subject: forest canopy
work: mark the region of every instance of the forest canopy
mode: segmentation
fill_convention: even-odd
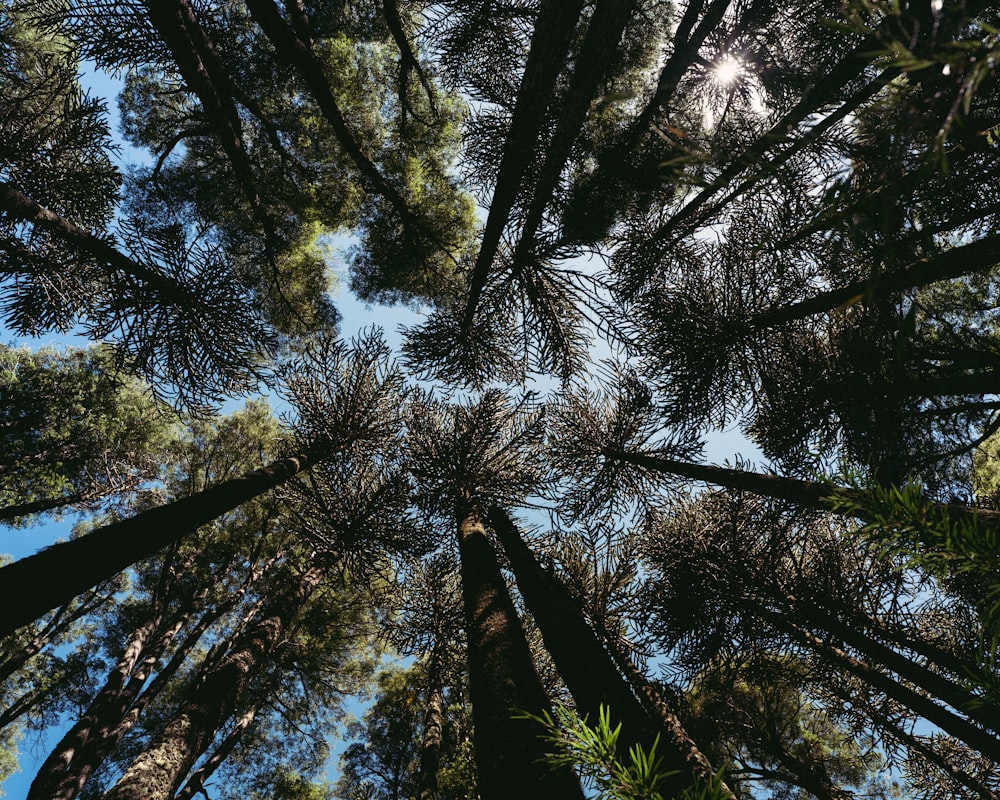
[[[25,345],[0,344],[0,522],[37,554],[0,560],[0,781],[30,800],[224,800],[728,799],[1000,798],[1000,84],[1000,4],[986,0],[379,0],[0,0],[0,323]],[[337,281],[403,344],[395,351],[377,326],[355,330]],[[711,464],[705,447],[736,431],[744,455]],[[109,75],[122,90],[112,99],[93,94],[94,75]],[[71,539],[52,544],[52,521],[72,520]],[[67,335],[74,346],[34,346]]]

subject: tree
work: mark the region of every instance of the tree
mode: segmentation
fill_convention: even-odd
[[[220,521],[193,541],[176,544],[162,556],[136,566],[129,603],[110,609],[101,621],[108,654],[114,664],[102,688],[91,697],[87,707],[42,764],[27,796],[74,798],[98,768],[182,667],[185,660],[208,630],[243,602],[252,585],[274,566],[284,546],[275,528],[274,509],[251,503]],[[267,407],[257,404],[216,423],[193,420],[184,439],[170,443],[171,462],[164,471],[170,494],[186,494],[243,469],[260,457],[259,447],[276,448],[280,432]],[[119,650],[118,635],[126,642],[123,650]],[[246,558],[246,569],[236,566]]]
[[[820,695],[837,694],[862,709],[879,705],[872,697],[884,696],[895,714],[926,719],[992,760],[996,744],[990,711],[976,720],[979,700],[963,693],[961,674],[974,674],[977,668],[975,621],[964,644],[934,642],[934,628],[923,623],[923,614],[964,615],[961,602],[946,603],[942,589],[921,609],[920,574],[908,581],[905,568],[891,557],[849,540],[843,531],[806,516],[771,510],[751,497],[715,494],[686,505],[686,511],[670,517],[656,517],[650,524],[663,535],[647,535],[643,545],[645,564],[658,572],[647,588],[646,601],[659,621],[649,628],[675,655],[675,663],[698,671],[705,664],[751,661],[759,655],[787,649],[804,655]],[[771,520],[751,537],[739,518],[751,507],[754,520]],[[969,672],[957,663],[964,648]],[[967,777],[965,786],[982,786],[981,782]],[[871,716],[862,725],[881,727]],[[837,688],[827,688],[834,674]]]
[[[266,0],[144,3],[44,0],[1,12],[0,264],[8,323],[27,333],[73,327],[116,344],[114,366],[149,377],[154,391],[200,410],[263,379],[285,386],[296,416],[285,472],[210,487],[0,571],[0,608],[34,591],[24,623],[62,603],[41,625],[17,634],[9,664],[62,635],[72,595],[169,542],[185,553],[195,527],[274,487],[299,544],[205,640],[217,646],[198,666],[183,667],[99,769],[90,790],[137,794],[142,773],[168,751],[182,754],[155,782],[160,795],[190,796],[227,782],[241,795],[316,794],[313,747],[297,772],[269,757],[251,780],[236,779],[286,703],[285,724],[324,730],[324,712],[304,699],[317,683],[285,695],[281,676],[303,674],[266,630],[309,631],[311,567],[330,566],[380,619],[400,607],[397,586],[437,549],[455,549],[466,621],[458,625],[424,596],[388,627],[427,666],[422,793],[432,790],[441,650],[465,636],[479,787],[485,797],[582,794],[564,753],[560,772],[546,774],[548,699],[534,661],[568,690],[592,725],[560,712],[564,730],[597,745],[632,743],[643,775],[655,774],[653,751],[686,772],[666,778],[675,794],[692,787],[683,753],[682,722],[704,730],[704,750],[772,779],[775,791],[842,796],[864,780],[864,759],[840,746],[842,734],[874,742],[914,793],[988,798],[997,794],[997,513],[976,503],[969,465],[997,427],[997,62],[1000,52],[996,3],[687,0],[301,3]],[[338,233],[351,237],[352,289],[366,301],[426,304],[426,320],[405,335],[406,376],[378,345],[363,345],[354,369],[333,342],[327,247]],[[100,106],[81,97],[75,72],[79,57],[125,76],[125,135],[153,153],[150,164],[130,171],[119,197]],[[574,532],[621,531],[622,538],[644,561],[619,576],[624,605],[601,604],[604,575],[570,561]],[[701,463],[703,438],[735,424],[767,457],[769,469]],[[559,544],[546,556],[503,521],[503,510],[550,512]],[[544,409],[526,389],[540,377],[558,379]],[[605,746],[596,762],[620,776],[627,759]],[[645,672],[660,662],[672,680],[661,697]],[[407,377],[433,379],[436,400],[404,386]],[[755,688],[728,678],[735,664],[761,677]],[[627,635],[641,621],[651,629],[631,652]],[[691,481],[726,489],[693,498]],[[653,748],[656,725],[679,734]],[[734,689],[724,701],[712,687],[725,680]]]
[[[577,779],[567,770],[547,771],[541,763],[545,750],[537,723],[512,718],[517,710],[538,716],[549,706],[485,527],[486,503],[510,501],[529,492],[539,479],[537,456],[530,446],[538,440],[540,417],[529,408],[510,407],[501,392],[491,392],[465,406],[440,406],[427,401],[415,408],[410,424],[410,444],[414,474],[421,485],[421,502],[430,513],[456,526],[468,653],[469,693],[473,708],[478,786],[484,798],[502,797],[513,791],[527,798],[555,792],[558,796],[575,797],[581,793]]]
[[[150,398],[146,387],[114,371],[111,354],[105,349],[55,351],[3,348],[0,352],[0,395],[4,413],[3,451],[11,455],[0,468],[0,518],[15,524],[29,524],[35,515],[66,508],[93,509],[110,497],[135,493],[144,482],[155,481],[172,422],[169,411]]]
[[[603,711],[611,728],[621,727],[623,731],[616,743],[620,760],[625,761],[629,752],[638,746],[649,752],[658,740],[667,775],[657,790],[675,794],[688,790],[695,781],[712,781],[716,772],[674,715],[650,720],[583,615],[582,610],[556,576],[547,573],[540,565],[506,514],[498,509],[492,509],[488,518],[503,546],[514,571],[520,591],[542,634],[546,649],[551,655],[576,704],[578,713],[592,720],[600,719]],[[718,787],[725,796],[733,796],[725,785]]]
[[[385,346],[377,336],[358,341],[354,351],[340,343],[325,342],[303,359],[312,361],[312,372],[308,375],[289,365],[289,394],[301,403],[302,430],[311,436],[294,455],[237,478],[231,478],[198,493],[143,512],[4,567],[0,577],[0,595],[15,613],[9,615],[0,631],[8,633],[77,595],[87,588],[190,533],[207,522],[278,485],[339,449],[372,446],[392,435],[397,414],[379,414],[398,397],[399,375],[388,364]]]
[[[427,687],[427,666],[418,664],[410,668],[387,670],[377,676],[377,689],[375,702],[362,719],[349,727],[349,735],[360,740],[349,745],[341,757],[341,777],[336,787],[337,796],[346,800],[361,796],[382,800],[398,800],[421,796],[422,759],[425,747],[423,730],[425,713],[432,690]],[[473,766],[469,749],[463,746],[468,724],[468,708],[463,704],[460,692],[450,693],[447,711],[440,716],[438,769],[446,776],[454,774],[473,777],[471,784],[439,782],[431,796],[458,800],[476,796]]]

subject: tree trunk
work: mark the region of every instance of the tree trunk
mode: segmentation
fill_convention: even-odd
[[[425,715],[419,769],[417,780],[417,800],[434,800],[438,787],[437,776],[443,732],[443,675],[444,643],[440,636],[436,636],[427,669],[427,706]]]
[[[503,545],[514,572],[520,593],[540,629],[546,649],[552,657],[559,673],[573,697],[579,713],[595,723],[602,705],[610,710],[612,728],[620,723],[622,727],[618,743],[618,758],[628,764],[630,749],[639,744],[648,752],[657,735],[661,735],[659,753],[664,759],[664,768],[677,772],[664,780],[658,789],[666,795],[678,795],[693,784],[695,777],[706,780],[715,774],[711,765],[686,733],[677,717],[668,712],[657,720],[651,719],[632,693],[596,634],[585,619],[581,609],[557,578],[543,570],[504,511],[494,508],[489,515],[489,522]]]
[[[875,276],[817,294],[811,298],[760,314],[749,321],[749,328],[758,331],[773,327],[821,313],[829,312],[858,300],[879,297],[923,286],[930,283],[959,277],[992,268],[1000,259],[1000,236],[990,236],[946,251],[931,258],[914,262],[901,269]],[[973,392],[955,390],[947,393],[965,394]],[[914,388],[912,392],[921,393]]]
[[[841,497],[850,500],[862,500],[861,494],[851,488],[832,486],[825,483],[682,461],[642,453],[608,450],[604,454],[607,459],[631,464],[653,472],[667,473],[733,490],[746,491],[763,496],[790,501],[805,507],[845,514],[832,508],[831,497]],[[930,503],[931,507],[952,518],[975,520],[987,525],[1000,526],[1000,512],[954,504]],[[862,508],[845,515],[866,520]]]
[[[869,664],[858,659],[790,621],[780,614],[772,612],[762,612],[762,616],[802,645],[876,689],[988,758],[1000,764],[1000,741],[996,738],[934,702],[929,698],[900,683]]]
[[[54,545],[34,555],[0,568],[0,609],[4,610],[0,623],[0,637],[8,634],[140,560],[151,556],[166,545],[181,539],[203,525],[287,480],[297,473],[310,467],[320,456],[319,451],[305,451],[239,478],[227,481],[198,493],[141,513],[129,519],[99,528],[80,538]]]
[[[612,60],[606,56],[618,46],[624,30],[635,9],[636,0],[598,0],[574,65],[570,86],[563,100],[557,127],[546,149],[544,163],[533,183],[531,200],[520,232],[513,259],[514,265],[518,267],[528,264],[535,242],[535,236],[565,163],[580,132],[600,83],[605,80],[612,66]]]
[[[884,666],[908,682],[924,690],[929,694],[958,710],[982,726],[996,730],[1000,724],[1000,708],[944,676],[908,658],[864,633],[861,629],[845,623],[816,605],[798,601],[789,612],[790,616],[807,619],[813,627],[827,632],[862,654],[871,662]]]
[[[272,600],[256,622],[236,637],[228,653],[197,682],[172,718],[105,796],[102,800],[170,800],[198,758],[208,749],[217,733],[233,713],[253,678],[264,666],[280,642],[287,628],[324,576],[325,568],[313,567],[301,575],[290,588]]]
[[[255,720],[260,704],[254,704],[241,715],[234,727],[226,736],[205,763],[187,781],[172,800],[192,800],[199,793],[207,794],[204,789],[204,783],[215,771],[236,747]]]
[[[155,0],[147,3],[150,20],[169,50],[186,84],[198,97],[207,118],[213,125],[239,184],[256,217],[262,217],[261,204],[249,158],[244,147],[240,118],[234,100],[229,77],[212,43],[199,24],[188,0]]]
[[[471,327],[481,294],[495,260],[498,246],[518,194],[524,183],[524,174],[536,152],[539,133],[559,74],[563,69],[582,6],[581,0],[542,0],[534,27],[525,68],[505,142],[479,252],[472,272],[463,327],[467,330]]]
[[[185,621],[189,610],[184,610],[167,623],[159,614],[154,613],[132,635],[121,658],[109,675],[104,686],[93,699],[86,711],[66,733],[42,764],[27,794],[27,800],[71,800],[79,794],[88,779],[119,738],[114,734],[162,654]],[[106,742],[112,738],[113,742],[107,747]]]
[[[512,718],[519,710],[538,715],[552,710],[532,662],[531,654],[499,568],[493,548],[486,536],[480,512],[471,506],[457,509],[456,517],[461,565],[462,589],[468,640],[469,687],[473,710],[475,750],[480,793],[483,800],[544,800],[583,799],[584,795],[574,774],[568,768],[554,771],[542,762],[548,747],[541,737],[543,730],[536,722]]]

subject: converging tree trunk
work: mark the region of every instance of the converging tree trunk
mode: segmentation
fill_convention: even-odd
[[[204,674],[170,720],[132,764],[102,800],[170,800],[196,761],[209,747],[218,732],[234,712],[251,682],[274,652],[288,627],[325,575],[325,567],[314,566],[303,573],[263,609],[258,619],[236,638],[228,652]]]
[[[653,472],[665,473],[731,489],[789,501],[805,507],[866,519],[863,507],[855,508],[849,513],[838,511],[834,498],[863,501],[861,494],[855,490],[819,482],[683,461],[648,454],[611,450],[604,454],[609,459],[631,464]],[[1000,525],[1000,512],[989,509],[975,508],[957,504],[931,503],[932,507],[953,518],[975,520],[993,526]]]
[[[596,722],[601,704],[611,709],[612,726],[622,724],[618,746],[619,758],[628,764],[628,752],[636,745],[641,745],[648,753],[657,735],[661,735],[659,753],[664,759],[664,768],[675,772],[663,780],[660,789],[666,796],[676,796],[693,785],[695,778],[707,780],[715,773],[709,762],[686,733],[677,717],[668,712],[657,720],[651,719],[631,691],[598,637],[586,620],[580,607],[557,577],[543,570],[504,511],[494,508],[489,515],[489,521],[508,555],[521,595],[540,629],[545,645],[576,703],[578,712]]]
[[[0,637],[38,618],[48,611],[68,602],[75,596],[144,558],[150,557],[166,545],[179,540],[228,511],[286,481],[294,475],[312,466],[322,455],[317,449],[300,453],[238,478],[224,482],[198,493],[141,513],[129,519],[102,527],[71,541],[58,544],[0,569]]]
[[[148,618],[133,634],[122,657],[84,714],[65,734],[43,763],[30,788],[27,800],[73,800],[122,738],[138,721],[145,709],[176,673],[205,632],[216,621],[234,608],[249,588],[249,582],[206,611],[191,625],[192,618],[204,605],[205,591],[182,603],[166,618],[153,608]],[[189,628],[165,665],[156,666],[184,626]],[[158,590],[161,606],[170,590],[161,582],[162,591]]]
[[[438,770],[443,732],[443,701],[444,643],[441,636],[437,635],[428,661],[426,681],[427,695],[419,769],[417,780],[417,800],[434,800],[438,787]]]
[[[71,800],[80,792],[92,773],[120,738],[114,735],[159,658],[188,615],[186,610],[168,622],[159,612],[152,613],[132,635],[122,656],[109,675],[106,682],[80,718],[67,732],[42,764],[28,792],[27,800]]]
[[[853,675],[910,710],[994,761],[1000,763],[1000,740],[949,710],[935,703],[933,699],[910,688],[870,664],[855,657],[813,633],[792,622],[780,614],[757,609],[758,613],[801,645],[815,652],[836,666]]]
[[[582,799],[584,795],[575,775],[569,769],[551,770],[543,761],[547,749],[539,724],[513,716],[520,710],[539,715],[552,709],[533,664],[529,648],[499,568],[493,548],[487,538],[480,512],[473,506],[458,507],[456,516],[461,564],[462,589],[468,640],[469,687],[473,710],[475,751],[480,792],[483,800],[543,800]]]

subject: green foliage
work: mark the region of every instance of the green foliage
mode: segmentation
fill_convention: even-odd
[[[62,505],[93,509],[113,495],[133,493],[159,477],[163,457],[174,428],[174,415],[151,397],[147,386],[114,370],[112,352],[105,348],[30,351],[0,345],[0,453],[0,507],[35,502],[57,509]],[[15,524],[29,524],[37,518],[29,515],[15,520]]]
[[[414,797],[417,785],[427,695],[425,670],[418,664],[407,669],[395,668],[384,670],[377,675],[374,702],[361,719],[347,726],[347,735],[357,741],[350,744],[340,758],[341,776],[334,790],[337,800],[391,800]],[[474,800],[477,796],[469,710],[455,693],[449,693],[450,700],[445,707],[436,796],[442,800]]]
[[[761,654],[731,661],[720,659],[696,675],[684,696],[682,716],[687,732],[701,744],[711,763],[722,765],[735,792],[754,785],[773,791],[773,797],[792,797],[796,785],[814,793],[819,788],[857,786],[873,797],[882,797],[873,779],[884,765],[883,756],[861,732],[844,729],[819,699],[808,696],[808,665],[791,655]]]
[[[546,730],[545,737],[555,748],[546,759],[551,768],[568,767],[575,769],[586,786],[594,790],[598,800],[726,800],[731,796],[724,791],[721,772],[707,781],[696,778],[692,786],[676,798],[665,798],[657,788],[665,778],[677,772],[663,770],[661,755],[657,754],[659,735],[647,751],[639,744],[629,748],[629,763],[622,763],[616,752],[616,744],[621,731],[621,723],[612,729],[608,707],[601,705],[597,725],[590,725],[586,716],[582,718],[566,705],[555,704],[553,716],[546,712],[540,717],[522,712],[515,717],[540,723]]]

